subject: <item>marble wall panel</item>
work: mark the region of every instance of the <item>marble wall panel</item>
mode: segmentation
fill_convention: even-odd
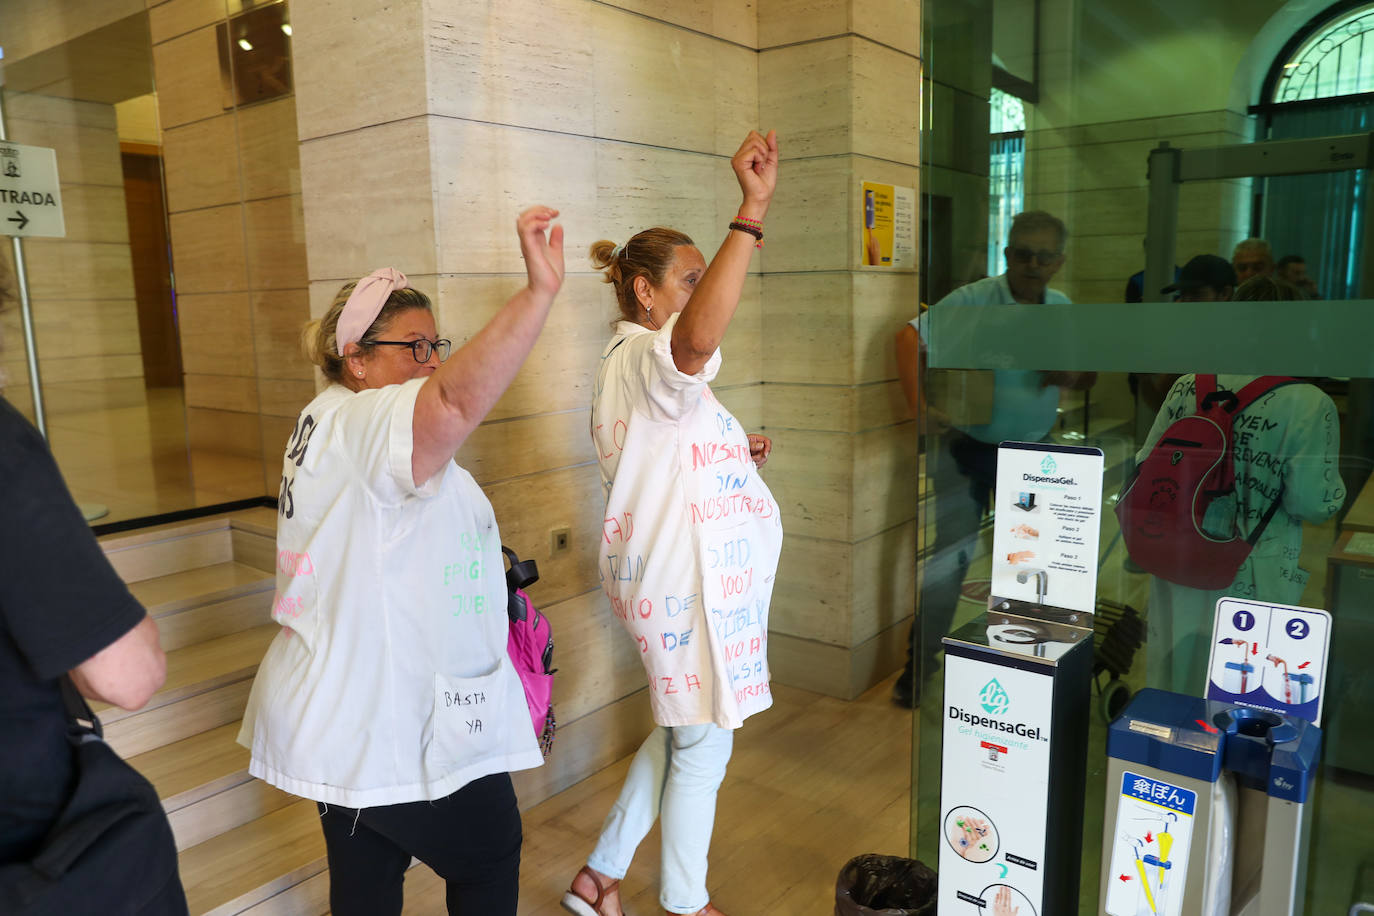
[[[394,265],[407,274],[434,274],[438,258],[428,125],[425,119],[408,119],[301,143],[300,152],[303,212],[309,214],[305,227],[306,252],[311,278],[353,279],[380,266]],[[514,213],[508,234],[514,239]],[[441,176],[443,182],[454,180],[449,176]]]
[[[255,494],[260,483],[259,471],[262,454],[261,425],[257,413],[194,407],[186,409],[187,440],[193,453],[192,475],[203,478],[206,489],[214,490],[218,494],[237,492],[241,498]],[[252,464],[225,460],[234,457],[253,459]]]
[[[248,413],[256,413],[259,409],[257,381],[251,377],[215,375],[205,375],[188,372],[184,377],[185,402],[188,407],[207,408]]]
[[[228,293],[215,292],[199,294],[183,293],[178,296],[183,367],[187,373],[213,375],[254,376],[255,368],[250,296],[244,292]]]
[[[916,604],[916,582],[917,530],[916,521],[912,519],[897,526],[856,542],[852,548],[854,589],[852,598],[851,631],[848,635],[848,645],[858,645],[889,628],[910,619],[914,613]],[[914,485],[915,469],[913,464],[908,470]]]
[[[604,504],[599,471],[594,463],[492,483],[484,488],[493,506],[503,542],[524,559],[536,559],[541,576],[538,599],[543,606],[599,588],[598,553],[604,518]],[[550,555],[550,531],[562,527],[570,528],[569,548],[556,555]]]
[[[481,484],[567,467],[596,460],[596,453],[588,430],[590,414],[589,408],[541,415],[485,422],[472,432],[457,453],[455,460]]]
[[[40,360],[44,367],[49,361],[96,356],[126,354],[138,355],[141,351],[136,304],[133,299],[90,299],[56,300],[43,299],[32,302],[32,312]],[[10,339],[14,359],[22,361],[24,349],[18,330]]]
[[[149,8],[148,14],[149,28],[152,42],[156,44],[223,20],[228,16],[241,12],[243,8],[254,5],[255,0],[169,0]]]
[[[784,517],[785,534],[769,614],[769,636],[780,633],[844,647],[851,644],[851,602],[855,587],[852,575],[852,545],[845,541],[809,537],[793,533],[788,518]]]
[[[758,48],[758,16],[754,3],[738,3],[734,0],[607,0],[606,5],[626,10],[651,19],[659,20],[751,48]]]
[[[759,112],[757,55],[750,50],[690,31],[637,17],[611,7],[593,6],[592,18],[597,53],[594,59],[595,122],[591,133],[596,136],[675,149],[731,155],[747,130],[756,125]]]
[[[758,4],[758,46],[761,50],[783,45],[842,35],[850,30],[848,0],[761,0]]]
[[[856,383],[880,382],[895,379],[897,375],[894,335],[901,326],[917,315],[919,308],[917,276],[911,272],[883,272],[874,270],[858,272],[852,275],[852,330],[853,378]]]
[[[853,497],[851,503],[851,536],[856,542],[915,519],[917,500],[917,456],[916,441],[904,426],[890,426],[865,431],[853,437]]]
[[[488,416],[493,420],[555,412],[590,408],[592,384],[602,350],[611,337],[610,309],[603,297],[604,285],[593,276],[567,277],[540,336],[520,372]],[[454,276],[440,278],[437,304],[440,332],[452,339],[456,348],[475,335],[523,284],[523,277]]]
[[[128,220],[123,188],[118,186],[80,185],[64,185],[62,189],[62,209],[67,242],[128,243]]]
[[[43,0],[7,0],[0,8],[0,34],[5,34],[4,48],[7,59],[18,60],[62,44],[91,30],[105,26],[143,11],[143,0],[73,0],[59,4]]]
[[[8,133],[13,142],[55,149],[59,180],[63,186],[83,184],[123,188],[123,178],[118,149],[118,138],[111,123],[109,127],[10,117],[7,122]]]
[[[221,81],[216,28],[208,26],[153,46],[153,59],[158,98],[159,119],[164,130],[223,113],[225,100]]]
[[[763,331],[762,281],[758,275],[747,277],[739,305],[721,344],[722,365],[712,385],[713,389],[724,389],[732,386],[753,384],[762,381],[764,344]]]
[[[852,74],[848,93],[852,110],[853,136],[849,152],[914,165],[919,164],[919,117],[921,101],[920,62],[916,57],[877,43],[882,40],[852,39]]]
[[[769,486],[779,506],[785,532],[825,540],[850,541],[853,488],[853,459],[854,437],[848,434],[789,429],[770,429],[769,434],[775,445],[767,467]]]
[[[296,99],[292,96],[238,109],[236,113],[239,154],[242,171],[242,193],[245,200],[301,193],[299,146],[296,135]]]
[[[607,56],[605,40],[626,29],[611,29],[603,36],[594,25],[607,16],[627,19],[626,14],[580,0],[516,0],[498,5],[472,0],[447,0],[429,4],[425,27],[429,114],[591,136],[597,99],[593,87],[593,47],[601,60]],[[644,31],[643,22],[636,21],[636,32]]]
[[[884,44],[906,55],[920,56],[922,52],[921,41],[921,3],[910,0],[850,0],[850,29],[856,34]]]
[[[688,234],[709,260],[725,235],[729,220],[736,212],[741,195],[728,163],[717,156],[620,143],[597,143],[595,151],[596,231],[587,242],[605,238],[621,243],[637,231],[656,226],[667,226]],[[588,269],[585,244],[578,251],[577,269]],[[576,219],[569,210],[568,221]]]
[[[313,377],[310,364],[301,351],[300,334],[303,326],[309,318],[308,295],[304,289],[256,291],[251,294],[252,324],[257,373],[262,378],[300,380],[311,381]]]
[[[849,269],[857,260],[857,241],[851,242],[849,204],[852,194],[853,164],[850,158],[841,156],[812,159],[788,159],[784,150],[779,170],[778,189],[768,215],[768,237],[761,261],[762,269],[767,273]],[[850,254],[850,247],[856,248],[855,255]]]
[[[855,399],[854,424],[857,431],[898,424],[909,424],[910,417],[904,394],[899,381],[889,380],[857,386]],[[915,435],[913,426],[909,435]]]
[[[829,384],[781,383],[770,380],[763,388],[765,414],[770,429],[787,428],[836,432],[852,432],[854,424],[854,406],[858,389],[850,385]]]
[[[300,196],[292,195],[249,201],[243,204],[245,244],[249,287],[256,290],[305,288],[307,281],[304,223]]]
[[[402,0],[382,5],[365,0],[322,0],[292,6],[293,75],[296,91],[298,134],[302,141],[421,116],[429,110],[430,81],[427,75],[426,18],[432,7],[444,8],[447,4]]]
[[[169,224],[172,254],[178,295],[245,290],[247,281],[244,241],[243,206],[236,204],[187,212],[169,214]]]
[[[296,418],[299,414],[313,399],[316,393],[313,380],[258,378],[257,382],[259,402],[259,411],[265,416]],[[263,440],[268,444],[273,440]]]
[[[590,242],[601,237],[587,216],[595,212],[596,143],[586,138],[536,132],[448,118],[432,118],[427,122],[430,135],[426,151],[432,173],[436,241],[429,250],[437,249],[439,273],[525,273],[514,225],[520,211],[539,203],[560,209],[565,227],[565,258],[576,269],[589,269],[584,255]]]
[[[764,378],[771,383],[790,382],[805,384],[852,384],[854,362],[853,347],[852,283],[850,273],[839,271],[792,274],[765,274],[762,280],[765,348],[763,354]]]
[[[844,34],[830,39],[780,47],[759,53],[759,112],[779,134],[780,152],[789,159],[839,155],[853,151],[851,133],[857,129],[851,83],[851,65],[858,42]]]
[[[163,156],[168,212],[174,212],[222,205],[238,201],[240,197],[239,156],[233,154],[236,143],[235,115],[227,113],[163,131]]]
[[[133,301],[134,295],[130,250],[127,243],[92,243],[70,242],[63,239],[30,238],[24,243],[30,293],[33,300],[120,299]]]

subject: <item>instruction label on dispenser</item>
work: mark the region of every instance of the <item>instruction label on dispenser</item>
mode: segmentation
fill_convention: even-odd
[[[1181,911],[1197,794],[1191,790],[1126,770],[1123,774],[1116,821],[1117,835],[1113,844],[1109,885],[1104,910],[1110,916],[1176,916]]]
[[[966,657],[947,651],[945,661],[945,702],[941,778],[941,839],[939,855],[939,913],[1016,913],[1020,916],[1052,916],[1043,912],[1054,680],[1049,669],[1033,671],[991,661]]]
[[[991,590],[994,597],[1088,613],[1094,612],[1102,499],[1103,453],[1095,448],[1005,442],[999,445],[994,513],[995,523]]]
[[[1326,610],[1270,604],[1225,596],[1217,602],[1206,689],[1206,698],[1289,715],[1319,724],[1324,700],[1324,687],[1328,658],[1331,618]]]

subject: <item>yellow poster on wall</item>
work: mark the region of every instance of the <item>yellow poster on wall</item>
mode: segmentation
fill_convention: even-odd
[[[915,267],[915,189],[862,180],[860,188],[862,212],[860,240],[861,263],[867,266],[911,269]]]

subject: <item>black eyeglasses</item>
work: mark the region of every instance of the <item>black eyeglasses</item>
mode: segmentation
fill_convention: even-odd
[[[1028,263],[1033,259],[1041,266],[1047,266],[1062,256],[1062,252],[1058,251],[1041,250],[1037,251],[1022,247],[1009,247],[1004,251],[1009,258],[1020,263]]]
[[[412,341],[400,341],[378,340],[370,342],[376,345],[400,346],[410,348],[416,362],[423,364],[428,362],[432,352],[437,352],[439,360],[442,362],[447,359],[452,345],[449,339],[440,339],[433,341],[423,338]]]

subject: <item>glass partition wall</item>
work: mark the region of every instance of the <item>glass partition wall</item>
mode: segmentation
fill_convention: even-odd
[[[1147,686],[1203,694],[1214,604],[1220,594],[1329,610],[1334,626],[1304,905],[1307,914],[1343,913],[1374,896],[1374,771],[1365,736],[1374,683],[1363,660],[1374,647],[1374,537],[1374,312],[1368,168],[1280,175],[1242,165],[1181,182],[1171,223],[1152,217],[1173,244],[1148,270],[1151,217],[1150,153],[1162,144],[1187,152],[1262,141],[1369,133],[1374,85],[1374,4],[1124,2],[925,0],[921,301],[937,312],[977,298],[962,286],[1008,273],[1009,301],[983,289],[981,301],[1007,305],[927,319],[924,348],[919,636],[924,645],[912,821],[917,856],[934,865],[940,845],[941,635],[986,611],[996,510],[984,487],[987,456],[999,438],[1097,446],[1105,455],[1095,660],[1079,913],[1098,913],[1108,723],[1132,693]],[[1255,411],[1257,427],[1238,444],[1239,512],[1247,534],[1272,504],[1279,507],[1232,585],[1214,593],[1174,586],[1144,571],[1128,554],[1114,511],[1124,483],[1170,419],[1192,409],[1196,373],[1218,373],[1224,387],[1269,374],[1297,379]],[[1016,210],[1048,212],[1066,226],[1062,246],[1035,221],[1018,236],[1010,219]]]
[[[50,443],[68,485],[94,522],[102,524],[275,495],[278,450],[298,409],[313,393],[311,373],[294,355],[295,330],[308,314],[290,60],[290,25],[285,2],[248,4],[227,0],[186,11],[174,3],[133,11],[112,2],[90,16],[73,16],[60,4],[21,2],[0,5],[0,85],[8,143],[54,149],[67,234],[60,238],[31,237],[20,241],[35,333],[41,399]],[[33,420],[36,412],[17,301],[0,313],[3,396]],[[3,253],[15,292],[13,247],[7,241]]]

